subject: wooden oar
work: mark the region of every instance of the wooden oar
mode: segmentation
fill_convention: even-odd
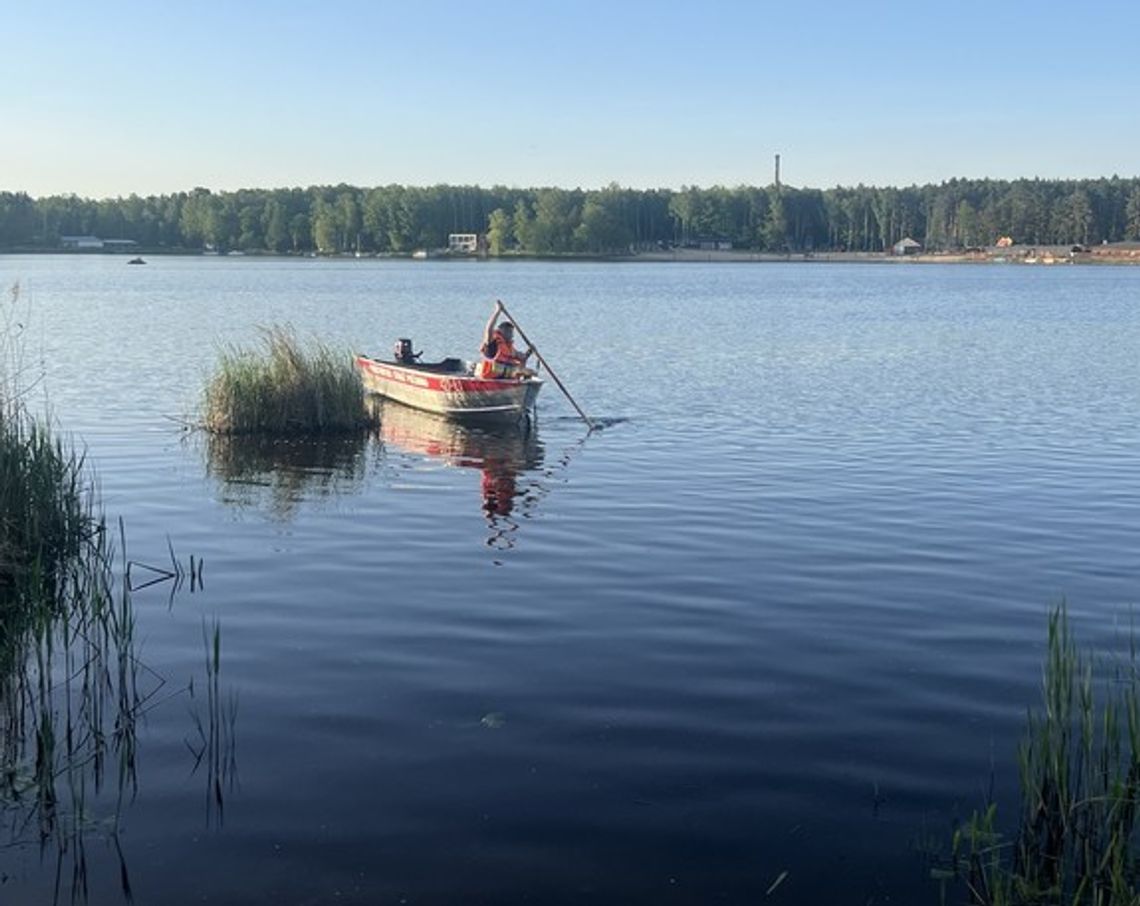
[[[509,312],[500,299],[497,303],[507,317],[514,325],[520,337],[530,348],[534,353],[538,361],[544,366],[551,377],[590,429],[594,430],[596,426],[577,403],[563,384],[549,364],[543,357],[537,348],[525,333],[517,320]]]

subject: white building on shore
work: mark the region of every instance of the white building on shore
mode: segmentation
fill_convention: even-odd
[[[137,241],[129,239],[105,239],[90,235],[82,236],[60,236],[60,243],[62,248],[72,250],[128,250],[138,246]]]

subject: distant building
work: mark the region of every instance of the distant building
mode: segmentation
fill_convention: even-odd
[[[1014,241],[1012,237],[1008,236],[1002,236],[997,239],[996,244],[996,248],[1009,248],[1014,245]]]
[[[733,246],[732,241],[723,237],[711,236],[702,236],[689,239],[682,243],[682,247],[689,248],[698,249],[702,251],[725,251],[732,250]]]
[[[136,247],[138,243],[134,240],[128,239],[113,239],[103,240],[96,236],[87,235],[83,236],[60,236],[60,242],[62,247],[66,249],[85,250],[124,250]]]
[[[61,236],[60,240],[62,248],[79,249],[103,249],[103,241],[97,237],[88,235],[86,236]]]
[[[907,237],[892,245],[892,254],[898,256],[904,256],[919,253],[922,249],[922,245],[918,242],[909,237]]]
[[[478,234],[472,233],[453,233],[448,235],[448,251],[454,253],[459,253],[472,254],[478,252],[479,242]]]

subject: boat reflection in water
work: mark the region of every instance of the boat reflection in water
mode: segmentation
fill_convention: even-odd
[[[544,452],[535,422],[527,417],[510,424],[473,425],[460,423],[389,401],[380,403],[380,435],[383,442],[403,451],[442,460],[449,465],[481,470],[482,509],[489,527],[488,546],[502,549],[514,547],[513,535],[519,527],[518,518],[542,496],[539,482],[525,480],[526,473],[537,473],[543,464]]]
[[[231,506],[262,510],[278,521],[290,521],[305,502],[363,492],[376,469],[382,471],[384,446],[441,461],[447,465],[481,470],[482,508],[490,530],[487,545],[498,548],[511,548],[520,516],[546,493],[539,480],[544,454],[535,423],[526,417],[515,423],[465,424],[386,400],[373,399],[380,425],[378,433],[352,432],[342,435],[310,437],[205,436],[206,472],[216,480],[221,501]]]

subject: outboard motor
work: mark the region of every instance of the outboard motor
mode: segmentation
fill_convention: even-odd
[[[407,338],[401,338],[396,341],[393,351],[394,361],[400,364],[415,364],[415,360],[423,353],[413,353],[413,343],[411,339]]]

